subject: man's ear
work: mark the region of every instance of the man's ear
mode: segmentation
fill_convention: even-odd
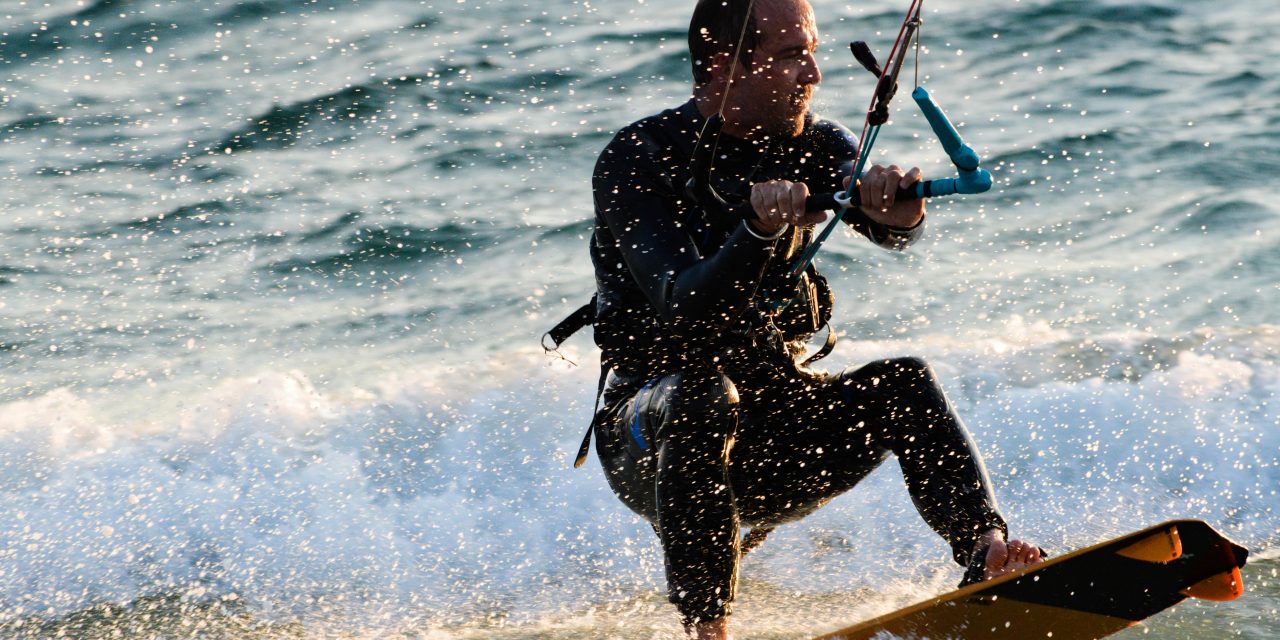
[[[727,82],[732,64],[732,54],[729,52],[718,52],[713,57],[708,67],[711,76],[710,85],[725,85]]]

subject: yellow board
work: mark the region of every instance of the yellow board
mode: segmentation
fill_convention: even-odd
[[[883,616],[821,636],[817,640],[867,640],[886,633],[901,638],[944,640],[1049,638],[1053,640],[1092,640],[1110,635],[1190,597],[1229,599],[1243,592],[1239,571],[1249,552],[1231,542],[1201,521],[1181,520],[1160,524],[1046,561],[1028,569],[969,586]]]
[[[823,640],[869,640],[887,632],[898,638],[928,638],[935,640],[970,638],[1021,640],[1036,638],[1102,638],[1137,623],[1106,616],[1007,600],[980,607],[953,604],[930,608],[906,615],[893,615],[876,624],[866,624],[819,637]],[[1072,633],[1064,634],[1060,630],[1069,625]]]

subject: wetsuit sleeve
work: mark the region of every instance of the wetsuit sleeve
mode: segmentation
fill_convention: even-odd
[[[741,223],[723,245],[711,255],[701,255],[678,216],[677,202],[686,196],[663,170],[663,150],[637,127],[629,127],[618,134],[602,154],[593,173],[593,192],[598,224],[606,224],[627,269],[663,320],[670,322],[708,324],[718,327],[738,317],[747,309],[775,248],[776,241],[758,239]]]
[[[857,148],[857,143],[851,131],[839,124],[828,120],[820,120],[811,127],[817,143],[824,149],[819,157],[842,159],[830,175],[839,177],[830,184],[824,186],[837,191],[842,189],[843,178],[851,173],[853,161]],[[915,226],[908,228],[893,227],[874,221],[859,208],[855,207],[845,211],[842,218],[844,222],[879,246],[892,250],[903,251],[923,235],[925,226],[923,217]]]
[[[844,212],[843,221],[878,245],[887,249],[901,251],[906,249],[923,235],[924,227],[924,217],[914,227],[906,228],[895,227],[877,222],[872,219],[859,207],[852,207]]]

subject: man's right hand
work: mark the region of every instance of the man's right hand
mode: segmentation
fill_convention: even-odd
[[[761,235],[771,236],[777,234],[787,224],[806,226],[821,223],[828,219],[828,211],[805,213],[805,200],[810,194],[807,184],[782,180],[774,180],[753,185],[750,199],[756,218],[749,222]]]

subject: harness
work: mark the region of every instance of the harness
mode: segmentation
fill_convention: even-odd
[[[737,336],[762,349],[763,353],[777,360],[776,364],[802,370],[831,353],[837,341],[837,335],[829,324],[833,302],[832,293],[824,278],[810,265],[805,272],[806,278],[792,277],[793,285],[803,281],[807,287],[791,298],[764,298],[757,306],[756,313],[744,335]],[[558,353],[561,345],[570,337],[588,325],[595,326],[607,320],[597,317],[599,295],[593,295],[589,302],[576,309],[542,336],[541,345],[547,353]],[[826,327],[826,337],[820,349],[798,362],[791,356],[787,334],[776,322],[783,312],[799,301],[807,307],[801,311],[807,319],[807,326],[787,326],[794,331],[811,335]],[[608,376],[615,366],[612,356],[622,345],[607,344],[607,338],[602,346],[601,366],[591,420],[588,425],[574,460],[574,468],[582,466],[589,454],[591,437],[595,427],[602,417],[600,407]],[[613,332],[602,332],[597,329],[597,336],[608,335]]]

